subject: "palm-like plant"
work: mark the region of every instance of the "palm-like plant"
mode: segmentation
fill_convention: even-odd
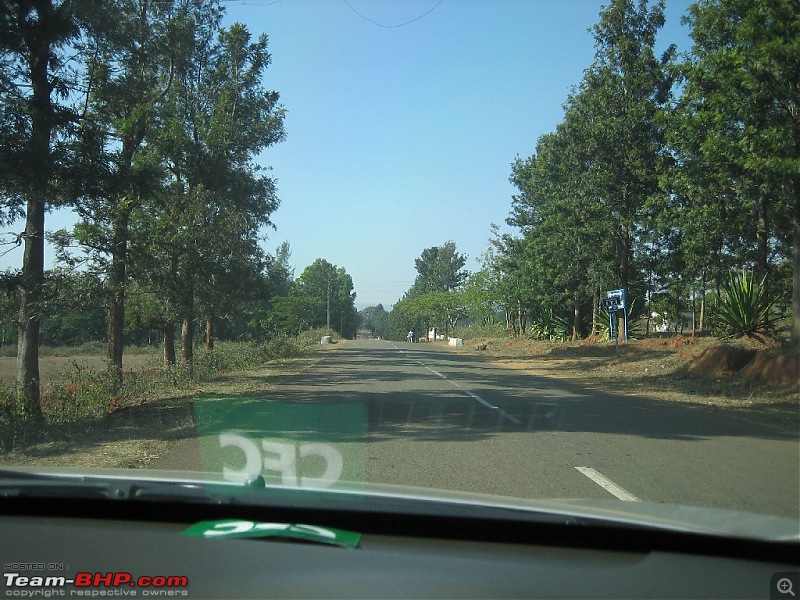
[[[555,314],[550,308],[534,312],[530,316],[529,335],[535,339],[557,342],[563,342],[571,339],[571,327],[568,320]]]
[[[731,338],[744,336],[758,338],[765,335],[770,336],[775,335],[780,317],[774,309],[775,302],[768,297],[764,277],[760,282],[756,282],[754,273],[746,271],[739,272],[731,272],[729,282],[724,291],[716,318],[720,333],[722,338]]]

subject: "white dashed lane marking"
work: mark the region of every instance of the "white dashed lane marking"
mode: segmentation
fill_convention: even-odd
[[[640,499],[616,484],[594,469],[587,467],[575,467],[577,470],[616,497],[621,500],[628,501],[639,501]]]
[[[511,415],[510,415],[500,408],[488,402],[475,393],[467,390],[463,390],[459,383],[450,379],[441,373],[429,367],[421,361],[416,361],[427,370],[432,373],[451,384],[452,386],[460,389],[463,393],[477,401],[485,407],[499,412],[502,417],[518,425],[522,423],[518,419]],[[393,348],[403,353],[408,354],[408,351],[399,348],[394,344],[390,344]]]
[[[463,390],[459,384],[421,362],[419,363],[427,370],[441,378],[449,383],[454,387],[461,389],[463,393],[479,402],[482,405],[492,410],[498,411],[502,417],[516,424],[521,424],[521,421],[510,415],[498,407],[488,402],[475,393],[468,390]]]

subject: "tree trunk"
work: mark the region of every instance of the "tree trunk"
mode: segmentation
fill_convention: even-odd
[[[17,365],[17,380],[22,395],[23,412],[26,417],[35,421],[41,421],[43,417],[40,404],[39,343],[42,292],[44,276],[44,232],[45,204],[43,200],[31,200],[27,205],[24,255],[23,256],[23,281],[20,293],[20,308],[17,326],[18,338]]]
[[[620,276],[622,280],[622,287],[627,297],[630,280],[630,269],[631,259],[632,237],[628,223],[620,223],[622,243],[622,254],[620,264]],[[622,206],[628,208],[628,191],[627,184],[622,186]]]
[[[793,259],[792,263],[793,281],[792,306],[791,337],[791,344],[794,346],[800,346],[800,175],[793,175],[794,199],[793,232],[793,242],[792,249]],[[799,156],[800,154],[800,135],[796,136],[796,149]]]
[[[188,365],[190,373],[192,372],[191,366],[193,361],[193,335],[194,313],[194,292],[193,279],[190,275],[185,292],[185,308],[182,322],[181,335],[181,355],[182,361]]]
[[[757,226],[756,239],[757,243],[756,274],[757,281],[759,281],[767,275],[769,270],[769,233],[768,228],[769,226],[767,213],[769,201],[761,194],[758,199],[757,213]],[[765,280],[765,287],[769,284],[768,280]]]
[[[31,126],[30,153],[32,181],[32,192],[27,204],[26,213],[25,244],[23,258],[23,282],[21,288],[18,328],[17,379],[20,389],[24,415],[36,421],[41,421],[43,417],[40,404],[39,341],[42,296],[44,277],[44,228],[46,204],[52,173],[51,138],[53,127],[53,110],[48,69],[51,50],[50,30],[53,7],[47,4],[37,9],[39,26],[26,29],[25,42],[28,48],[28,64],[32,94],[30,105]]]
[[[598,323],[599,315],[599,307],[601,291],[597,288],[593,296],[592,319],[590,338],[594,339],[599,336],[599,327]]]
[[[650,334],[651,323],[652,319],[652,308],[653,286],[653,271],[649,270],[648,276],[647,299],[646,315],[645,338],[648,338]]]
[[[190,313],[183,317],[181,332],[181,360],[191,366],[193,359],[193,315]]]
[[[700,309],[699,332],[702,333],[705,327],[706,303],[706,276],[704,270],[701,276],[701,300]]]
[[[579,296],[578,292],[576,291],[573,298],[573,316],[572,339],[573,342],[580,339],[580,324],[581,314]]]
[[[128,232],[129,211],[124,209],[118,212],[112,226],[113,230],[112,253],[112,263],[110,271],[111,287],[113,295],[109,311],[108,336],[108,356],[118,387],[122,385],[124,340],[124,321]]]
[[[164,326],[164,367],[169,368],[174,367],[176,363],[175,336],[175,327],[173,323],[169,323]]]
[[[210,352],[214,350],[214,315],[213,311],[209,311],[206,315],[206,350]]]

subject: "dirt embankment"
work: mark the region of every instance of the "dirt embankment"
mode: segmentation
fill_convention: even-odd
[[[567,379],[587,387],[666,400],[737,409],[756,415],[770,415],[767,420],[776,420],[788,426],[797,427],[800,410],[800,354],[796,348],[771,347],[752,340],[725,342],[709,337],[676,337],[630,341],[616,349],[615,344],[587,342],[555,343],[521,339],[476,339],[465,341],[464,352],[487,357],[495,362],[536,375]]]
[[[769,387],[795,387],[800,377],[800,360],[796,351],[787,348],[764,349],[760,350],[726,344],[707,348],[688,365],[688,372],[698,376],[736,378],[748,381],[759,382]]]

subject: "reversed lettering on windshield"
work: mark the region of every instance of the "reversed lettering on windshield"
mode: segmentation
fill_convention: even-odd
[[[242,482],[262,475],[268,484],[290,487],[331,488],[341,482],[363,482],[365,477],[367,416],[365,406],[347,403],[293,403],[260,398],[225,397],[203,394],[195,400],[195,409],[204,470],[221,474],[227,481]]]
[[[338,482],[343,472],[345,458],[333,445],[316,443],[301,443],[271,439],[254,440],[235,433],[223,433],[219,435],[220,449],[234,448],[239,450],[244,457],[244,465],[240,468],[232,468],[224,463],[222,471],[224,478],[230,481],[242,481],[251,476],[261,474],[272,477],[278,477],[281,484],[287,486],[320,487],[329,487]],[[316,476],[308,473],[320,469],[313,464],[314,461],[322,463],[321,469]],[[307,468],[302,472],[303,464]]]

